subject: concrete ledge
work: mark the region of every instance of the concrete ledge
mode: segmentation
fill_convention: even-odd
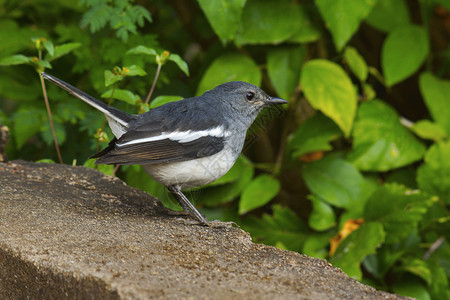
[[[212,228],[188,225],[173,216],[154,198],[143,192],[128,186],[118,179],[106,176],[94,170],[57,164],[38,164],[20,161],[0,164],[0,299],[7,299],[188,299],[407,299],[394,295],[377,291],[350,278],[338,269],[329,265],[326,261],[271,247],[252,243],[250,236],[244,231],[234,228]]]

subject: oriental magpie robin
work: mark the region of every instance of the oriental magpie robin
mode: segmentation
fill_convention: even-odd
[[[222,84],[200,96],[165,104],[140,115],[131,115],[108,105],[61,80],[43,72],[42,77],[48,80],[102,112],[105,116],[115,137],[104,150],[95,154],[90,158],[97,158],[96,164],[117,164],[121,165],[140,164],[156,180],[166,186],[180,204],[185,212],[190,212],[201,224],[208,225],[213,224],[202,216],[180,190],[207,184],[223,176],[233,166],[243,147],[247,130],[263,108],[270,105],[287,103],[286,100],[269,96],[257,86],[241,81],[230,82]]]

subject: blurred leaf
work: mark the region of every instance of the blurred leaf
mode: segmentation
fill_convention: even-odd
[[[432,299],[450,299],[450,295],[449,280],[446,275],[445,270],[441,267],[441,263],[437,258],[434,258],[426,260],[428,267],[431,272],[432,280],[430,286],[429,284],[429,289]]]
[[[417,171],[417,180],[419,188],[424,191],[434,195],[439,195],[446,204],[450,204],[450,142],[439,142],[430,147],[425,155],[425,163],[420,166]]]
[[[29,57],[19,54],[15,55],[14,55],[7,57],[6,57],[0,60],[0,65],[3,66],[17,65],[24,64],[32,62],[33,57]]]
[[[333,208],[319,197],[315,195],[309,195],[308,198],[312,202],[313,208],[308,220],[309,226],[313,229],[317,231],[323,231],[329,229],[334,226],[336,222],[334,213]]]
[[[368,255],[374,253],[376,249],[382,244],[385,238],[385,233],[381,224],[377,222],[368,222],[370,223],[365,223],[352,233],[340,243],[334,255],[331,259],[330,262],[333,266],[341,268],[347,275],[357,280],[361,280],[362,276],[360,265],[364,258]]]
[[[397,169],[391,172],[384,178],[384,182],[390,183],[393,182],[400,184],[412,189],[417,188],[416,179],[415,169],[411,166],[407,166],[407,167],[399,169]]]
[[[280,242],[288,249],[292,251],[300,251],[306,235],[307,229],[300,218],[290,209],[277,205],[273,205],[273,215],[263,214],[262,218],[258,218],[250,214],[244,221],[242,228],[250,233],[255,242],[271,245],[275,245]]]
[[[202,189],[201,200],[200,202],[206,206],[216,206],[220,204],[229,202],[238,197],[251,181],[254,173],[254,169],[250,161],[245,156],[241,155],[238,159],[235,164],[229,172],[233,172],[229,174],[224,175],[224,179],[221,178]],[[236,171],[232,169],[239,169],[239,178],[234,178],[233,174]]]
[[[179,101],[183,99],[183,97],[179,96],[158,96],[150,102],[150,108],[154,108],[165,104],[167,103]]]
[[[223,44],[233,39],[239,27],[242,11],[245,4],[247,0],[197,0],[201,8],[205,14],[207,19],[214,31],[219,37]]]
[[[126,76],[143,76],[147,75],[147,72],[139,66],[137,65],[130,65],[132,66],[125,67],[123,68],[127,70],[126,72]]]
[[[135,105],[137,100],[141,99],[140,98],[139,96],[135,94],[128,90],[116,89],[110,89],[105,92],[100,96],[103,98],[113,98],[130,104]]]
[[[156,50],[152,48],[147,47],[142,45],[139,45],[127,51],[126,54],[141,54],[145,55],[156,56],[157,54]]]
[[[58,145],[62,145],[65,141],[67,136],[67,133],[64,126],[65,125],[60,122],[56,120],[58,120],[54,115],[53,119],[53,123],[56,137],[58,144]],[[41,126],[40,130],[42,138],[46,143],[48,145],[54,145],[54,141],[53,136],[50,125],[49,121],[45,121]]]
[[[120,75],[115,74],[109,70],[105,70],[104,73],[105,83],[105,87],[108,87],[119,81],[123,80],[124,77]]]
[[[253,179],[246,187],[242,192],[240,201],[239,202],[239,214],[244,214],[254,209],[262,206],[266,204],[273,198],[277,195],[280,189],[280,184],[278,180],[270,175],[266,174],[262,174]]]
[[[295,47],[283,48],[277,48],[268,52],[267,59],[267,69],[269,77],[278,95],[284,99],[289,100],[291,95],[294,93],[299,81],[300,69],[306,54],[306,48],[303,46],[293,46]]]
[[[403,186],[393,183],[384,185],[376,190],[367,201],[364,211],[364,220],[368,222],[375,221],[380,222],[383,226],[386,233],[386,243],[391,244],[398,242],[403,239],[416,230],[419,222],[434,200],[427,195],[417,190],[410,190]]]
[[[409,280],[407,281],[401,281],[392,285],[392,291],[397,294],[403,296],[411,297],[415,299],[422,300],[431,300],[431,297],[426,286],[419,280]]]
[[[373,191],[373,188],[359,172],[354,166],[342,159],[333,156],[329,156],[324,159],[303,165],[302,170],[302,176],[309,190],[330,204],[338,207],[342,207],[356,211],[362,210],[366,200]]]
[[[377,1],[375,0],[354,1],[342,0],[315,0],[315,2],[318,7],[323,19],[325,20],[326,24],[332,35],[334,43],[338,51],[342,49],[359,27],[361,21],[365,19]]]
[[[425,151],[424,145],[415,138],[400,122],[397,113],[389,106],[385,103],[379,100],[373,100],[362,104],[359,108],[353,131],[353,148],[349,154],[348,160],[354,164],[358,169],[366,171],[385,171],[401,167],[412,163],[422,158]]]
[[[41,67],[51,69],[52,67],[49,61],[45,60],[38,60],[34,62],[36,64]]]
[[[170,54],[168,58],[168,60],[175,62],[181,71],[182,70],[188,77],[189,75],[189,69],[187,63],[177,54]]]
[[[369,25],[381,31],[389,32],[401,26],[410,24],[409,10],[404,0],[378,0],[376,4],[371,11],[366,20]]]
[[[335,123],[320,113],[318,113],[305,121],[292,135],[289,140],[289,146],[293,153],[293,157],[296,158],[308,153],[319,151],[327,151],[332,149],[330,142],[339,138],[342,134],[342,133]]]
[[[197,96],[208,90],[212,89],[220,84],[231,81],[244,81],[259,86],[261,82],[262,76],[261,71],[252,59],[241,54],[226,54],[219,57],[211,64],[203,75],[197,90]]]
[[[450,135],[450,103],[449,99],[450,91],[450,81],[437,78],[430,73],[422,73],[419,79],[419,84],[421,93],[424,98],[427,107],[432,117],[436,122],[444,128],[448,135]]]
[[[11,132],[15,139],[16,144],[18,149],[20,149],[28,139],[38,133],[43,123],[46,115],[44,110],[33,108],[23,106],[16,111],[12,116],[12,120],[14,123],[13,129]]]
[[[431,271],[429,269],[426,262],[422,259],[417,258],[408,256],[402,259],[402,263],[401,267],[397,268],[396,267],[396,271],[401,270],[403,270],[413,274],[416,275],[422,279],[429,285],[432,281]]]
[[[311,10],[308,10],[305,5],[298,5],[301,17],[297,20],[300,20],[301,24],[300,29],[294,33],[294,35],[289,38],[286,42],[301,43],[308,43],[316,41],[321,37],[321,32],[318,25],[311,20],[310,15],[312,15]]]
[[[264,1],[252,0],[247,0],[242,13],[241,23],[235,39],[237,45],[241,46],[245,44],[278,44],[288,39],[300,30],[303,23],[307,20],[307,16],[301,10],[299,5],[293,2],[284,0],[280,1],[276,0],[268,0]]]
[[[387,86],[391,86],[404,80],[417,71],[424,62],[429,52],[429,45],[428,36],[424,28],[416,25],[405,25],[390,32],[383,45],[381,56],[381,63]]]
[[[96,169],[101,172],[107,175],[113,175],[114,169],[115,169],[115,165],[98,164],[97,166],[95,163],[96,159],[89,159],[82,165],[84,166],[92,169]]]
[[[49,55],[52,56],[54,55],[54,51],[55,51],[53,43],[49,40],[45,40],[43,44]]]
[[[43,158],[45,159],[41,159],[34,162],[38,163],[55,163],[55,162],[54,160],[47,158]]]
[[[440,125],[436,123],[434,123],[428,120],[421,120],[417,122],[410,128],[415,134],[424,139],[429,139],[435,141],[440,141],[448,137],[448,136],[444,128]]]
[[[344,53],[344,58],[351,70],[356,76],[360,81],[366,81],[366,80],[368,76],[368,68],[366,63],[364,59],[358,52],[355,48],[349,46],[345,48]]]
[[[46,58],[50,61],[52,61],[69,53],[78,48],[81,46],[81,43],[74,42],[76,43],[68,43],[60,45],[55,46],[54,50],[54,54],[52,56],[49,52],[50,55]]]
[[[329,61],[321,59],[308,61],[304,66],[301,75],[300,83],[308,101],[314,108],[322,111],[325,115],[329,117],[339,126],[347,137],[350,133],[356,111],[357,99],[356,93],[348,76],[339,65]]]
[[[328,247],[330,238],[333,236],[333,232],[329,231],[330,232],[317,233],[313,234],[308,237],[304,243],[303,248],[301,251],[302,254],[317,258],[326,259],[328,256]]]

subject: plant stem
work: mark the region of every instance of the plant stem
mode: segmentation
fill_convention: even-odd
[[[59,147],[57,140],[56,135],[54,128],[51,111],[47,95],[45,84],[44,80],[42,76],[40,76],[40,79],[44,97],[45,102],[48,114],[50,125],[51,131],[52,133],[55,146],[59,161],[62,165],[63,162]]]
[[[162,65],[163,64],[158,64],[158,65],[155,76],[152,86],[149,92],[145,101],[145,105],[147,105],[148,104],[152,94],[153,94],[154,89],[156,85],[157,80],[159,76]]]

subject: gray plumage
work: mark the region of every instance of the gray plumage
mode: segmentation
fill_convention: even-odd
[[[153,178],[166,186],[175,196],[185,210],[189,210],[203,224],[210,223],[198,212],[181,192],[182,189],[199,186],[215,181],[226,173],[233,166],[243,147],[247,130],[263,108],[269,105],[288,103],[283,99],[271,97],[255,85],[240,81],[224,83],[200,96],[165,104],[140,115],[131,115],[107,105],[59,79],[42,72],[43,77],[52,82],[104,113],[115,136],[107,148],[91,157],[97,159],[96,163],[111,164],[140,164]]]

